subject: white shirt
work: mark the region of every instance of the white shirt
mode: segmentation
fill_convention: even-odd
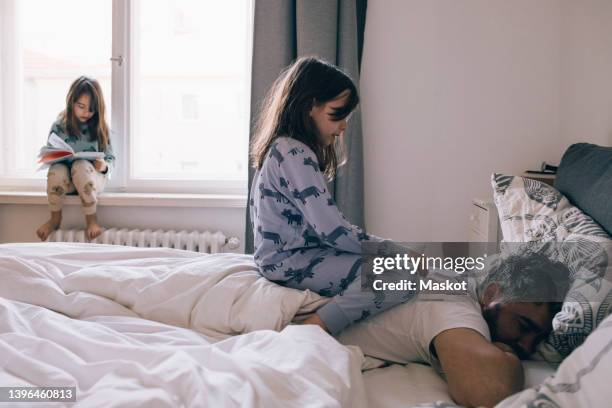
[[[475,330],[490,341],[490,332],[474,292],[462,296],[420,295],[417,299],[395,307],[360,323],[350,326],[339,334],[336,338],[344,345],[355,345],[361,348],[364,354],[384,360],[404,364],[410,362],[424,362],[441,371],[438,359],[432,353],[432,342],[437,335],[446,330],[457,328],[467,328]],[[434,298],[442,300],[426,300]]]

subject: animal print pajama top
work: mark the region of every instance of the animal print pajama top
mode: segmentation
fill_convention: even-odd
[[[394,298],[361,290],[361,242],[365,240],[384,241],[380,238],[367,234],[360,228],[350,224],[337,207],[329,192],[315,154],[308,146],[293,138],[279,137],[272,145],[260,169],[256,171],[251,188],[249,204],[254,236],[255,260],[263,276],[284,286],[301,289],[310,289],[324,296],[333,297],[331,301],[316,311],[333,335],[350,324],[359,321],[406,300],[406,296]]]

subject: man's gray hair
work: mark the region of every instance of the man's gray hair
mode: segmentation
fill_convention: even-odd
[[[501,256],[491,263],[487,275],[478,286],[478,291],[481,297],[488,286],[495,283],[501,288],[500,297],[494,299],[502,303],[515,302],[540,302],[557,303],[562,302],[569,288],[569,270],[563,263],[555,261],[540,253],[515,254],[504,257]]]

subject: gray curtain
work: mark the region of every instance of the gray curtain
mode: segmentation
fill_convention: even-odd
[[[282,70],[299,56],[315,55],[335,64],[348,73],[358,86],[359,80],[359,61],[360,61],[367,0],[255,0],[251,97],[251,123],[253,127],[260,109],[260,105],[267,91]],[[364,223],[363,194],[363,144],[360,112],[356,111],[352,116],[344,138],[348,160],[347,164],[341,167],[330,189],[338,206],[351,222],[362,227]],[[245,253],[253,253],[253,238],[248,206],[246,216]],[[251,183],[254,171],[249,167],[249,188]]]

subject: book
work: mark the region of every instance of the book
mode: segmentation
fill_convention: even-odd
[[[78,159],[83,159],[93,161],[99,158],[104,158],[105,154],[102,152],[93,151],[75,152],[69,144],[64,141],[58,136],[53,133],[49,137],[48,144],[42,147],[38,155],[38,161],[42,165],[37,169],[40,170],[46,168],[55,163],[62,162],[70,163],[71,162]]]

